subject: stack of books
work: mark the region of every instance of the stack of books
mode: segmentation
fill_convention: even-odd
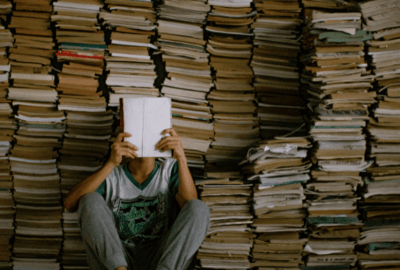
[[[54,266],[59,267],[57,260],[61,247],[62,237],[61,214],[62,210],[59,177],[56,164],[57,150],[61,145],[60,140],[65,129],[64,123],[65,119],[64,113],[58,111],[56,107],[57,95],[55,88],[55,77],[51,74],[51,61],[54,56],[54,45],[50,19],[52,8],[50,1],[42,1],[38,3],[31,1],[17,1],[8,27],[15,31],[15,40],[14,47],[10,49],[11,79],[13,84],[9,89],[8,98],[13,101],[17,113],[15,117],[18,121],[19,128],[15,136],[16,142],[10,154],[11,170],[13,174],[14,188],[14,199],[16,203],[16,234],[13,248],[14,262],[14,269],[25,269],[28,264],[33,269],[41,265],[45,269],[50,269]]]
[[[400,219],[398,214],[400,211],[400,194],[399,190],[400,184],[398,177],[400,174],[400,170],[399,166],[376,166],[368,169],[368,176],[364,177],[365,184],[362,190],[362,195],[363,199],[360,203],[359,206],[364,222],[359,241],[357,243],[359,252],[358,255],[360,269],[393,269],[400,264],[400,257],[399,253],[400,241]]]
[[[87,257],[84,243],[81,235],[81,231],[78,222],[78,215],[75,211],[75,213],[66,212],[66,210],[63,214],[63,229],[64,233],[63,250],[62,263],[63,269],[68,270],[83,270],[90,269],[87,263]]]
[[[105,49],[104,32],[100,30],[100,25],[98,21],[98,14],[103,5],[102,1],[88,0],[77,3],[71,0],[60,0],[53,3],[54,7],[54,12],[50,19],[55,23],[56,31],[56,38],[58,46],[58,50],[56,54],[58,63],[65,63],[62,67],[62,72],[58,74],[59,82],[56,90],[60,92],[59,106],[59,110],[91,112],[104,112],[106,103],[105,99],[100,92],[96,92],[99,86],[99,75],[102,75],[103,69],[102,70]]]
[[[106,83],[110,90],[110,95],[109,106],[116,108],[119,106],[119,99],[124,97],[147,96],[159,96],[159,90],[153,86],[157,77],[154,62],[152,58],[153,51],[158,49],[153,43],[155,36],[156,22],[156,14],[151,1],[105,1],[107,9],[100,12],[100,18],[106,30],[111,32],[110,37],[110,43],[107,48],[108,54],[105,59],[106,63],[107,78]]]
[[[66,112],[66,130],[58,164],[61,178],[61,192],[64,197],[74,185],[92,174],[101,167],[108,150],[112,131],[113,115],[111,111],[106,111],[106,100],[99,88],[103,73],[104,57],[106,46],[103,32],[98,19],[100,9],[104,6],[103,1],[91,0],[79,1],[68,1],[60,0],[53,3],[54,11],[51,17],[56,29],[56,38],[58,46],[57,59],[59,69],[57,90],[59,94],[59,101],[58,110]],[[64,246],[62,254],[62,261],[64,269],[74,267],[81,269],[87,267],[85,250],[80,249],[72,250],[65,247],[76,239],[76,235],[68,234],[64,227]],[[70,256],[77,256],[78,260],[72,261]]]
[[[173,127],[181,137],[190,170],[194,176],[202,174],[205,162],[204,157],[209,147],[214,134],[211,111],[208,105],[207,95],[213,86],[211,70],[209,63],[209,53],[205,50],[204,27],[210,7],[204,0],[165,0],[157,7],[159,37],[157,43],[162,54],[162,60],[165,64],[166,76],[162,83],[161,94],[172,99],[172,123]]]
[[[9,13],[10,15],[12,11],[12,4],[11,0],[1,0],[0,3],[0,22],[3,21],[3,22],[7,21],[8,17]]]
[[[206,34],[208,35],[207,50],[210,54],[210,64],[214,71],[215,87],[208,96],[209,101],[213,112],[215,136],[206,158],[209,162],[231,162],[236,164],[243,160],[248,147],[259,140],[259,121],[256,115],[255,94],[253,84],[253,72],[249,65],[252,54],[252,35],[250,26],[254,21],[257,11],[251,7],[252,0],[240,1],[233,1],[218,0],[207,2],[213,7],[207,18]]]
[[[298,64],[298,57],[300,53],[300,26],[303,21],[300,17],[301,8],[298,0],[280,1],[256,0],[255,5],[258,13],[258,17],[252,25],[254,36],[253,45],[254,43],[253,56],[251,62],[251,66],[255,75],[254,86],[259,103],[258,106],[258,115],[260,118],[260,135],[262,139],[272,139],[276,136],[281,136],[294,130],[299,129],[295,136],[303,136],[307,134],[307,130],[302,116],[305,103],[300,96],[299,86],[300,87]]]
[[[365,183],[362,193],[363,199],[359,205],[364,221],[360,239],[357,244],[360,252],[358,254],[360,269],[393,269],[400,265],[399,237],[400,231],[400,220],[398,214],[400,210],[400,195],[399,191],[400,183],[399,179],[400,171],[400,142],[399,138],[400,130],[400,73],[399,69],[400,63],[400,23],[394,19],[398,14],[397,10],[400,5],[400,1],[372,1],[361,3],[358,6],[363,15],[364,23],[363,28],[372,32],[373,40],[366,42],[369,66],[376,78],[375,89],[378,95],[378,105],[372,109],[372,116],[367,127],[370,141],[368,154],[374,161],[374,166],[367,169],[368,174],[364,178]]]
[[[6,98],[8,92],[9,80],[9,74],[11,67],[8,58],[8,48],[13,47],[13,36],[9,29],[4,26],[0,18],[0,94],[0,165],[1,169],[0,178],[0,259],[0,269],[12,269],[11,254],[11,246],[14,233],[14,225],[15,205],[12,192],[13,185],[8,155],[11,147],[12,137],[17,127],[12,113],[12,109],[10,105],[10,101]],[[0,2],[0,14],[4,15],[8,13],[7,10],[11,7],[11,3],[7,1],[3,3]]]
[[[255,215],[252,226],[257,234],[252,252],[252,267],[260,267],[257,269],[270,269],[274,268],[285,269],[293,268],[298,269],[302,264],[302,249],[308,239],[300,236],[306,230],[304,221],[306,217],[306,210],[303,205],[304,197],[303,184],[310,179],[309,175],[311,163],[307,158],[307,149],[312,147],[311,143],[304,137],[289,137],[272,140],[261,141],[257,147],[250,148],[247,158],[242,164],[242,170],[249,181],[255,182],[253,190],[253,210]]]
[[[357,201],[360,199],[356,189],[363,183],[360,173],[371,164],[364,160],[366,149],[366,140],[362,130],[368,117],[368,107],[375,102],[376,92],[368,92],[372,85],[373,76],[366,70],[367,65],[364,59],[364,41],[370,39],[371,35],[361,28],[361,13],[353,10],[331,12],[327,4],[326,10],[322,11],[313,8],[322,8],[317,6],[308,5],[314,9],[306,9],[303,45],[306,52],[300,57],[304,67],[301,77],[302,87],[308,98],[308,106],[312,111],[310,133],[315,143],[312,153],[312,161],[316,166],[312,172],[312,180],[306,186],[308,214],[307,221],[310,239],[304,249],[304,253],[307,267],[338,267],[342,269],[348,269],[354,266],[357,260],[355,252],[355,245],[359,235],[359,230],[362,225],[357,208]]]
[[[211,224],[207,236],[201,245],[197,254],[198,264],[198,269],[250,269],[249,257],[248,259],[255,235],[251,231],[250,225],[253,217],[250,211],[251,193],[252,184],[245,183],[239,171],[236,171],[229,168],[225,168],[224,172],[208,170],[204,179],[199,179],[195,181],[196,185],[200,190],[200,199],[206,203],[209,207]]]

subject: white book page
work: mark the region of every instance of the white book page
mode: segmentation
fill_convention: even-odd
[[[164,98],[145,98],[145,106],[144,124],[143,147],[143,157],[172,157],[172,151],[170,150],[163,152],[156,149],[156,144],[165,136],[161,134],[164,130],[172,127],[171,120],[171,100],[168,98],[162,97]]]
[[[144,98],[123,98],[123,108],[124,128],[124,132],[130,133],[132,137],[127,137],[123,140],[131,143],[136,146],[139,150],[137,152],[138,156],[141,157],[143,156],[143,137],[144,103]]]

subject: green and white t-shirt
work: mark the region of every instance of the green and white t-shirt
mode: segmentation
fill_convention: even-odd
[[[171,227],[179,211],[179,206],[175,197],[177,193],[179,181],[178,172],[178,168],[176,160],[172,158],[156,160],[154,169],[148,178],[141,185],[136,181],[129,171],[126,164],[121,165],[114,169],[96,191],[103,196],[108,206],[113,212],[116,227],[120,237],[123,242],[128,245],[139,246],[147,242],[158,238]]]

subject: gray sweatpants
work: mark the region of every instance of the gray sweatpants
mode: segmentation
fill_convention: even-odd
[[[78,211],[79,217],[79,224],[81,228],[83,239],[85,243],[90,269],[99,270],[107,269],[112,270],[120,266],[127,266],[128,269],[137,270],[185,270],[190,264],[194,255],[205,237],[208,230],[210,221],[208,206],[203,202],[199,200],[192,200],[186,203],[179,213],[173,225],[165,235],[159,240],[148,243],[136,248],[132,248],[123,244],[119,237],[114,223],[112,211],[107,206],[102,196],[96,193],[89,193],[80,198]]]

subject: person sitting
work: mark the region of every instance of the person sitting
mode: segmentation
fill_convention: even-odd
[[[182,142],[175,130],[171,128],[164,131],[163,135],[168,134],[156,145],[160,151],[173,150],[173,158],[158,159],[151,157],[145,157],[139,158],[136,152],[139,148],[123,139],[132,135],[128,133],[119,133],[112,145],[110,157],[101,169],[72,188],[66,197],[64,202],[65,210],[72,212],[78,210],[79,223],[88,258],[88,263],[91,269],[177,270],[184,270],[188,268],[196,252],[206,235],[210,224],[209,209],[205,203],[197,199],[197,192],[187,164],[187,160],[183,150]],[[128,163],[122,163],[123,158],[128,158]]]

